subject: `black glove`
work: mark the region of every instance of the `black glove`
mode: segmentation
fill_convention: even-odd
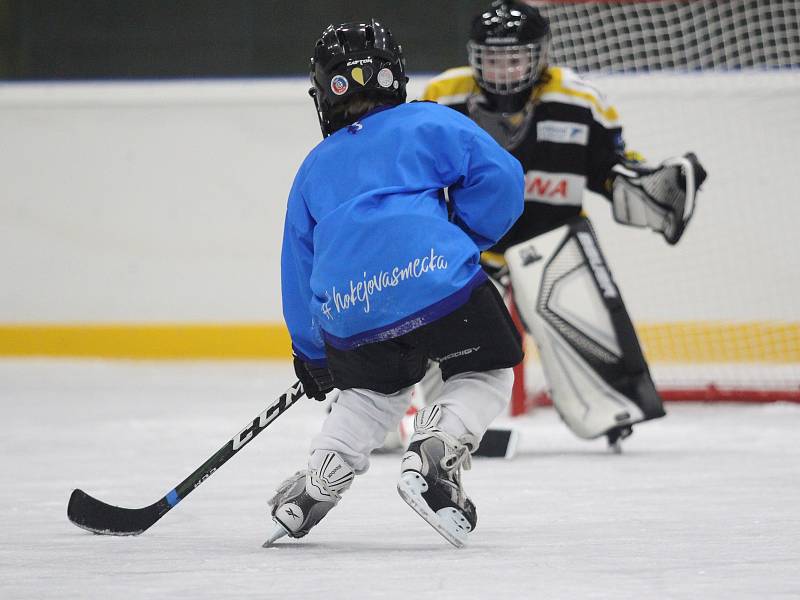
[[[329,368],[316,366],[299,358],[295,355],[293,360],[295,373],[302,384],[305,393],[307,397],[320,401],[325,400],[326,394],[333,389],[333,376]]]

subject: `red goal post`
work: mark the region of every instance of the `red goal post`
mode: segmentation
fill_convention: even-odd
[[[794,147],[800,135],[800,7],[798,0],[568,0],[529,1],[549,19],[553,36],[549,56],[549,64],[572,68],[598,85],[620,112],[628,145],[656,161],[692,149],[709,169],[709,178],[700,195],[697,214],[680,244],[670,249],[652,234],[614,224],[604,203],[587,199],[586,206],[637,330],[659,391],[665,399],[740,402],[800,401],[800,258],[796,231],[800,216]],[[527,339],[527,360],[515,387],[511,414],[522,414],[534,405],[547,402],[546,387],[532,339]]]

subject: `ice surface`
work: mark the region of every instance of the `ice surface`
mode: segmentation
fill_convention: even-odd
[[[324,407],[308,399],[298,403],[147,532],[136,538],[98,537],[77,528],[66,519],[67,498],[75,486],[111,504],[137,508],[154,502],[189,474],[294,381],[289,363],[152,363],[0,360],[2,483],[0,490],[0,598],[266,598],[541,599],[579,598],[800,598],[800,405],[670,405],[667,418],[638,427],[619,457],[608,452],[603,441],[578,441],[548,408],[522,419],[501,419],[521,429],[520,451],[514,460],[480,459],[465,476],[465,486],[478,507],[479,523],[466,549],[454,549],[404,504],[395,491],[400,455],[375,455],[370,472],[357,479],[340,504],[306,539],[281,539],[272,550],[260,547],[272,529],[265,502],[278,482],[304,465],[307,444],[324,416]]]

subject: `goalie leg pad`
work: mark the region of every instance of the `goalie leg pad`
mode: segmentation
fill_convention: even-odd
[[[509,248],[506,254],[515,301],[523,321],[536,342],[555,408],[572,431],[580,437],[589,439],[604,435],[615,429],[664,415],[663,405],[656,391],[632,325],[619,292],[600,250],[588,219],[580,216],[569,224],[530,241]]]

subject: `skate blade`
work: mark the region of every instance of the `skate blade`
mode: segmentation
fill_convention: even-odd
[[[442,518],[430,508],[419,493],[419,488],[403,478],[402,477],[397,486],[398,493],[405,502],[430,525],[443,537],[454,546],[458,548],[463,548],[466,544],[466,532],[459,528],[452,519],[446,517]]]
[[[278,526],[273,533],[262,545],[263,548],[267,548],[272,547],[273,543],[279,539],[284,537],[288,534],[286,530],[282,527]]]

